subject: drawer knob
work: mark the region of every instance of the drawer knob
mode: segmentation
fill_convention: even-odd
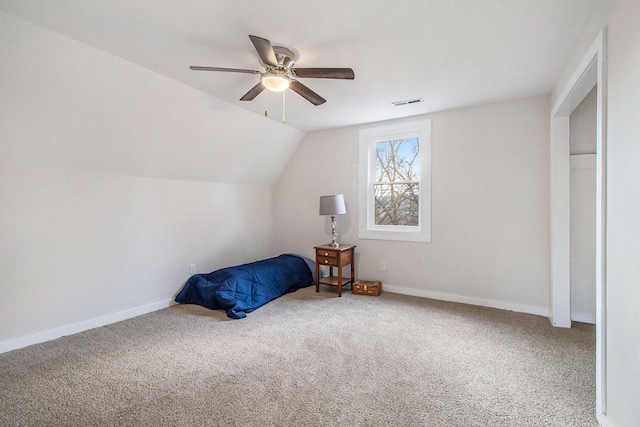
[[[324,256],[328,256],[328,252],[327,254],[325,251]]]
[[[325,260],[325,264],[328,264],[328,260]]]

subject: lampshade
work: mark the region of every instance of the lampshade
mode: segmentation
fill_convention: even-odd
[[[268,71],[263,73],[261,77],[261,83],[270,91],[277,92],[281,92],[285,90],[289,87],[290,83],[290,79],[286,75],[272,71]]]
[[[346,214],[346,209],[343,194],[337,194],[335,195],[321,196],[320,200],[319,215],[333,215]]]

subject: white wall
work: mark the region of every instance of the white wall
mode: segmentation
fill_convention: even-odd
[[[587,51],[593,43],[596,37],[609,21],[617,5],[620,0],[598,0],[595,6],[595,10],[576,45],[567,60],[565,66],[561,71],[552,92],[552,105],[555,105],[560,97],[563,96],[562,92],[570,81],[577,67]]]
[[[585,97],[570,115],[570,155],[596,154],[596,131],[597,133],[596,123],[597,91],[595,86]]]
[[[570,115],[570,259],[571,286],[570,290],[571,320],[591,323],[595,323],[596,290],[595,286],[596,270],[596,185],[596,107],[597,99],[595,86],[591,91]]]
[[[272,255],[271,235],[272,187],[304,133],[245,111],[162,76],[88,46],[0,13],[0,258],[0,352],[158,308],[167,304],[188,277],[191,262],[199,272]]]
[[[607,191],[607,340],[606,344],[607,364],[607,426],[637,426],[640,419],[640,311],[640,219],[640,29],[640,3],[636,0],[621,0],[608,27],[608,84]]]
[[[274,190],[275,205],[274,222],[276,243],[279,249],[287,248],[312,256],[313,246],[330,241],[328,219],[318,215],[318,199],[321,194],[344,193],[348,213],[337,217],[340,242],[357,244],[357,274],[361,279],[381,279],[384,288],[398,292],[504,308],[547,315],[549,303],[549,97],[536,97],[527,99],[435,113],[424,116],[432,119],[432,243],[416,243],[358,239],[358,130],[368,126],[352,127],[307,134]],[[379,271],[379,261],[386,262],[386,272]]]
[[[603,28],[607,38],[607,75],[606,112],[607,116],[606,185],[606,340],[598,344],[604,347],[604,356],[600,363],[606,363],[606,402],[600,402],[606,412],[599,417],[603,427],[626,427],[637,426],[640,419],[640,407],[637,402],[640,391],[640,314],[638,302],[640,298],[640,242],[637,237],[640,233],[640,140],[640,121],[637,116],[640,109],[640,29],[637,24],[640,20],[640,3],[636,0],[607,0],[601,2],[601,13],[594,15],[591,26],[587,27],[559,79],[553,94],[554,100],[558,98],[578,63]]]
[[[0,223],[2,271],[2,284],[0,342],[36,334],[147,305],[162,302],[172,298],[189,275],[189,264],[196,264],[197,271],[201,272],[270,254],[271,190],[263,186],[237,185],[140,177],[90,171],[1,165],[0,170]]]

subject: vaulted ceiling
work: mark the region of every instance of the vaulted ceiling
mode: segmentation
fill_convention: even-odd
[[[355,72],[355,80],[305,79],[301,81],[328,101],[317,108],[290,90],[286,94],[286,125],[305,131],[311,131],[377,121],[472,105],[549,93],[576,42],[600,0],[382,0],[356,1],[328,0],[315,2],[286,0],[261,1],[253,0],[0,0],[0,10],[75,39],[152,70],[260,115],[267,109],[270,119],[280,121],[282,117],[282,95],[264,92],[251,102],[242,102],[238,99],[258,81],[258,75],[192,71],[188,67],[194,65],[262,70],[248,34],[258,35],[298,53],[298,67],[352,67]],[[422,97],[425,102],[396,107],[391,102]]]

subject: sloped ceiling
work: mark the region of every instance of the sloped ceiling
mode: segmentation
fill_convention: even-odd
[[[314,131],[509,99],[549,93],[571,50],[600,0],[396,0],[376,0],[353,2],[326,0],[319,2],[284,0],[263,1],[251,0],[90,0],[0,0],[0,10],[75,39],[150,69],[260,115],[268,108],[270,120],[281,121],[282,99],[281,95],[263,93],[250,103],[238,99],[257,82],[257,75],[190,71],[190,65],[261,69],[248,34],[258,35],[299,53],[298,67],[352,67],[357,77],[354,81],[304,79],[304,83],[328,100],[317,108],[290,90],[286,96],[286,124],[302,131]],[[391,102],[422,97],[424,103],[395,108]]]
[[[54,32],[0,12],[0,56],[2,65],[0,75],[0,169],[6,165],[29,168],[36,171],[42,168],[72,171],[85,170],[101,173],[181,180],[272,186],[304,136],[304,132],[257,115],[138,65]]]

